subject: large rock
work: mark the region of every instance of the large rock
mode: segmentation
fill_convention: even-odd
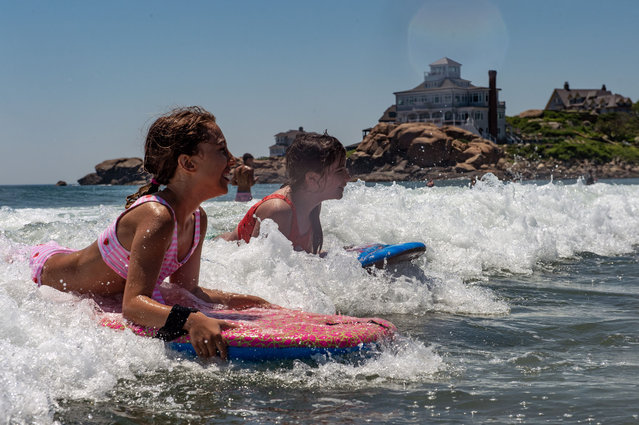
[[[452,140],[446,137],[437,136],[435,137],[424,137],[420,136],[413,139],[408,145],[407,153],[405,157],[414,164],[423,167],[429,167],[447,165],[450,157]]]
[[[423,137],[434,139],[446,138],[446,135],[440,131],[438,127],[429,123],[413,123],[409,124],[403,124],[398,126],[389,133],[388,136],[391,140],[393,149],[398,152],[406,152],[412,143],[416,138]]]
[[[258,159],[254,160],[254,175],[257,179],[257,183],[282,183],[286,180],[285,159],[284,157],[271,157],[263,159]]]
[[[543,116],[544,111],[539,109],[531,109],[521,112],[518,116],[521,118],[539,118]]]
[[[78,180],[79,185],[142,185],[150,182],[151,176],[143,170],[143,160],[139,158],[121,158],[103,161],[95,166],[96,173],[91,173]],[[283,183],[285,180],[285,166],[284,157],[274,157],[270,158],[254,160],[255,177],[257,177],[259,183]],[[236,158],[236,162],[242,162]]]
[[[503,152],[496,144],[469,131],[451,126],[438,127],[430,123],[405,123],[401,124],[381,123],[374,127],[359,145],[356,151],[351,154],[347,162],[348,169],[354,177],[369,181],[390,180],[419,180],[427,176],[446,175],[447,179],[456,174],[489,169],[496,169],[499,161],[503,156]]]
[[[102,184],[119,185],[140,185],[149,183],[151,176],[143,170],[143,161],[139,158],[120,158],[103,161],[95,166],[96,173],[91,173],[78,180],[79,185],[98,185]]]
[[[472,172],[477,170],[472,164],[466,163],[459,163],[461,164],[457,164],[454,168],[455,171],[459,173],[465,173]]]

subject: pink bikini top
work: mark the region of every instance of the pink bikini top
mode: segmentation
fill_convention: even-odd
[[[106,264],[121,277],[126,279],[129,265],[130,256],[130,252],[122,246],[117,238],[116,228],[119,221],[127,212],[140,205],[147,202],[157,202],[166,206],[169,210],[174,219],[175,224],[171,243],[165,254],[158,278],[151,298],[161,303],[165,303],[158,287],[167,277],[171,275],[187,262],[199,244],[200,236],[200,212],[199,208],[194,212],[195,224],[193,242],[192,247],[182,261],[178,261],[178,236],[177,223],[174,212],[170,205],[161,197],[154,195],[145,195],[139,199],[119,216],[98,238],[98,246],[103,259]]]

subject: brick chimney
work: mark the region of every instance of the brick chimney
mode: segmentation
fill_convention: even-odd
[[[488,111],[488,131],[496,140],[498,136],[497,113],[497,95],[496,78],[497,70],[488,70],[489,78],[489,88]]]

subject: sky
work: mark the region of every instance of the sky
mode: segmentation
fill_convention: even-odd
[[[0,185],[23,184],[54,184],[60,179],[72,185],[106,159],[143,156],[144,135],[155,118],[178,106],[199,105],[214,113],[233,154],[252,153],[255,157],[267,156],[275,134],[302,126],[306,131],[327,132],[347,145],[360,142],[363,128],[371,127],[395,100],[393,93],[418,86],[432,63],[445,56],[462,64],[461,76],[478,86],[488,86],[488,69],[496,70],[500,101],[506,101],[506,115],[511,116],[528,109],[543,109],[554,88],[562,88],[565,80],[574,88],[599,88],[604,84],[611,91],[639,101],[639,2],[632,0],[448,0],[302,0],[146,1],[62,1],[0,0]]]

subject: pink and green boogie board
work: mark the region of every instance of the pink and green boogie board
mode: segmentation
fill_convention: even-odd
[[[303,359],[318,354],[340,355],[368,350],[377,343],[392,336],[397,331],[393,324],[385,320],[377,318],[359,318],[341,315],[325,315],[286,309],[263,309],[253,308],[244,310],[212,310],[204,313],[209,316],[238,325],[239,327],[223,331],[222,334],[228,345],[228,357],[232,360],[248,360]],[[119,330],[129,329],[139,336],[153,337],[158,329],[142,327],[126,321],[118,314],[110,313],[100,321],[103,326]],[[196,356],[187,334],[168,343],[171,349]]]

